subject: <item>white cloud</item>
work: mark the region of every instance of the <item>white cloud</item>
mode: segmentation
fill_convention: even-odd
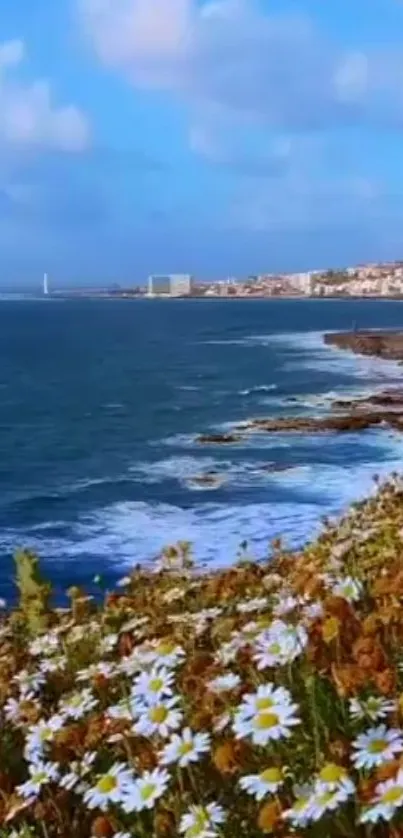
[[[83,113],[73,105],[58,105],[53,102],[50,83],[46,81],[27,82],[20,79],[18,70],[25,56],[25,45],[20,39],[0,44],[0,143],[14,149],[35,148],[54,149],[73,152],[84,150],[89,141],[89,125]]]
[[[263,11],[257,0],[190,0],[76,0],[85,29],[98,57],[109,66],[119,70],[134,84],[171,90],[199,108],[217,106],[236,113],[262,119],[273,127],[281,129],[314,129],[334,124],[351,124],[357,121],[399,122],[403,112],[400,80],[403,70],[403,54],[370,49],[344,49],[324,36],[306,16]]]

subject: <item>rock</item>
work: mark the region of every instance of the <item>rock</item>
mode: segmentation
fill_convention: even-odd
[[[241,434],[237,433],[229,433],[227,434],[205,434],[199,435],[196,439],[197,442],[203,444],[230,444],[239,443],[242,439]]]
[[[364,410],[371,412],[374,407],[392,408],[403,413],[403,392],[397,389],[396,390],[386,391],[378,393],[362,398],[347,400],[336,400],[332,402],[332,409],[339,410]]]
[[[191,477],[188,482],[202,488],[219,488],[225,481],[224,476],[216,472],[208,472],[208,473],[197,475]]]
[[[394,428],[402,429],[403,425],[403,416],[393,411],[373,411],[360,413],[354,412],[337,416],[313,417],[291,417],[263,418],[251,419],[246,429],[250,432],[266,432],[270,433],[281,432],[304,432],[308,433],[333,432],[352,432],[364,430],[382,424],[387,424]]]
[[[282,472],[288,471],[296,468],[296,466],[284,464],[269,463],[262,466],[260,470],[271,473]]]
[[[357,332],[349,332],[325,334],[324,339],[326,344],[349,350],[359,354],[368,355],[394,360],[403,361],[403,332],[387,332],[359,331]]]

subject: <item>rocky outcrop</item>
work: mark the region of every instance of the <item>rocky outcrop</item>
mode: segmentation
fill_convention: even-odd
[[[190,478],[188,482],[196,487],[199,487],[203,489],[216,489],[221,487],[225,481],[225,477],[217,472],[206,472],[208,473],[195,475]]]
[[[293,417],[263,418],[251,419],[245,426],[246,432],[311,432],[315,433],[328,431],[343,432],[360,431],[384,423],[394,426],[403,424],[403,417],[395,412],[376,411],[378,412],[353,413],[337,416],[315,417]]]
[[[341,349],[349,350],[358,354],[367,355],[393,360],[403,361],[403,332],[388,332],[359,331],[355,332],[331,333],[324,335],[324,340],[327,345],[335,346]]]
[[[344,399],[332,401],[332,409],[341,410],[372,410],[374,407],[387,409],[392,408],[396,411],[401,411],[403,414],[403,391],[398,389],[394,389],[370,395],[364,398],[354,399]]]
[[[381,425],[386,425],[396,430],[403,431],[403,411],[394,410],[358,411],[352,408],[351,412],[340,415],[332,415],[321,417],[293,417],[257,418],[244,422],[236,428],[234,434],[222,435],[202,435],[195,440],[204,444],[228,444],[241,442],[248,434],[255,433],[322,433],[328,432],[339,433],[346,433],[357,432]]]
[[[196,440],[198,443],[205,444],[230,444],[239,443],[242,438],[241,434],[237,433],[219,434],[213,434],[203,434],[197,437]]]

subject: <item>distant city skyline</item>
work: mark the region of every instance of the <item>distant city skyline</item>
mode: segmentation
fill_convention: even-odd
[[[132,0],[23,0],[3,6],[0,24],[0,287],[35,287],[45,270],[65,286],[139,282],[152,273],[191,273],[209,281],[218,276],[298,271],[399,258],[403,251],[403,101],[401,96],[403,3],[396,0],[345,0],[332,4],[309,0]]]

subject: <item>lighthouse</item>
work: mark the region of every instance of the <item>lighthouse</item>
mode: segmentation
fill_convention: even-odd
[[[48,296],[49,294],[48,276],[46,272],[44,275],[43,284],[43,292],[44,296]]]

